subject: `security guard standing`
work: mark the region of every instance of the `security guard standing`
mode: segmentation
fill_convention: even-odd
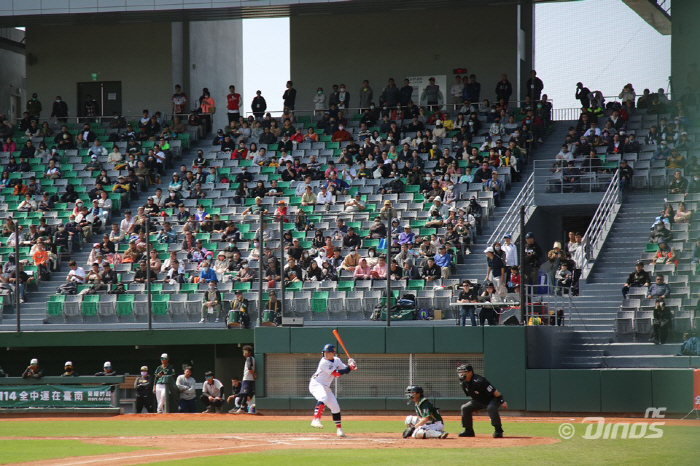
[[[140,372],[140,376],[137,377],[134,382],[134,388],[136,391],[136,413],[140,414],[145,407],[148,413],[153,413],[153,389],[152,385],[153,381],[148,372],[148,366],[142,366]]]
[[[459,435],[459,437],[474,437],[473,422],[472,413],[483,409],[487,409],[494,430],[493,438],[503,438],[503,431],[500,416],[498,411],[500,407],[507,409],[507,404],[504,400],[502,394],[492,386],[488,380],[481,376],[474,373],[471,365],[467,364],[462,364],[457,369],[459,376],[460,384],[464,393],[472,399],[461,407],[463,431]]]
[[[161,356],[161,365],[156,368],[155,373],[155,384],[153,388],[153,392],[156,396],[157,406],[157,413],[162,415],[166,410],[166,399],[169,395],[169,387],[172,383],[175,372],[173,366],[169,364],[169,357],[167,353],[163,353]]]

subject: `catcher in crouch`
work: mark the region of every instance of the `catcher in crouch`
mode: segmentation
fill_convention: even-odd
[[[405,420],[406,428],[403,433],[403,438],[413,437],[417,439],[436,438],[442,439],[447,438],[448,433],[444,431],[444,426],[442,418],[439,412],[425,396],[422,388],[414,385],[406,387],[406,398],[415,402],[415,411],[417,415],[413,416],[407,416]]]

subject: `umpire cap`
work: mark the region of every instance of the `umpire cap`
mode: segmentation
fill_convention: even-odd
[[[458,372],[473,372],[473,368],[472,365],[468,364],[461,364],[457,369]]]

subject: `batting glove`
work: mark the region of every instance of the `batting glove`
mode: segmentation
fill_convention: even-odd
[[[357,365],[354,359],[350,358],[349,360],[348,358],[348,366],[353,370],[357,370]]]
[[[334,371],[330,374],[335,377],[340,377],[341,375],[338,371]]]

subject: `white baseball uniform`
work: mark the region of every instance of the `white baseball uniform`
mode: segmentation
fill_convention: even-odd
[[[310,379],[309,388],[310,393],[319,401],[325,404],[331,411],[331,413],[340,413],[340,408],[338,402],[334,394],[330,388],[330,385],[335,377],[332,373],[339,370],[344,370],[348,368],[337,356],[332,361],[323,357],[320,361],[317,370]]]

